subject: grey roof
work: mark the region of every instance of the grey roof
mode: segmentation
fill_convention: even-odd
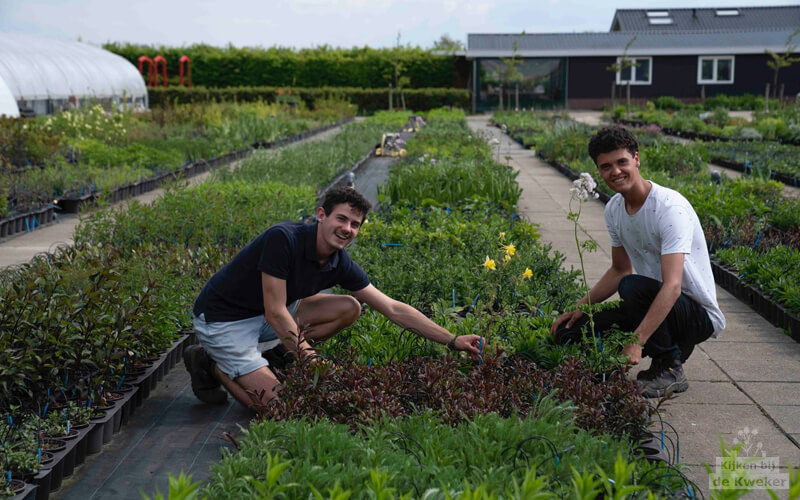
[[[694,31],[721,30],[795,29],[800,28],[800,5],[794,6],[703,8],[680,8],[676,9],[662,8],[640,9],[620,9],[616,11],[610,31],[638,32],[649,31],[690,30]],[[666,12],[673,23],[652,25],[649,21],[648,12]],[[718,11],[738,11],[739,15],[733,16],[717,15]]]
[[[514,41],[518,42],[516,54],[523,57],[621,56],[631,38],[636,37],[626,53],[632,56],[684,55],[716,55],[761,54],[767,49],[776,52],[786,51],[786,42],[794,30],[777,29],[772,30],[712,32],[661,31],[657,33],[634,33],[626,32],[592,33],[499,34],[468,34],[467,58],[490,57],[511,57],[514,52]],[[796,40],[800,45],[800,36]]]

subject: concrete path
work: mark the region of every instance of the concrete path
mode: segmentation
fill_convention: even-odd
[[[687,465],[688,475],[708,494],[708,475],[702,463],[713,466],[720,455],[720,435],[730,447],[736,438],[750,446],[741,456],[753,456],[762,452],[768,457],[778,457],[783,473],[788,463],[800,466],[800,346],[722,288],[717,287],[717,295],[728,325],[718,338],[700,344],[684,367],[691,387],[666,405],[663,418],[675,427],[680,438],[680,460]],[[510,164],[519,172],[518,181],[523,190],[519,206],[520,214],[540,226],[541,242],[552,244],[553,250],[566,255],[566,266],[579,266],[572,223],[567,220],[570,182],[566,177],[487,123],[489,115],[469,117],[469,126],[501,141],[500,157],[511,156]],[[592,201],[584,204],[580,220],[583,228],[598,244],[598,251],[585,257],[585,266],[590,286],[599,279],[610,264],[610,245],[603,218],[603,203]],[[765,491],[755,491],[746,498],[768,498]],[[778,492],[783,499],[786,492]]]
[[[64,214],[58,216],[57,222],[28,233],[0,242],[0,269],[25,263],[38,254],[54,250],[59,245],[64,244],[71,245],[73,241],[73,233],[81,218],[79,214]],[[341,127],[336,127],[306,139],[282,147],[291,147],[308,142],[326,140],[339,131]],[[164,194],[164,189],[157,189],[133,198],[142,203],[148,204]],[[213,172],[206,172],[181,182],[186,185],[195,185],[208,179]],[[236,169],[241,163],[241,159],[225,168]],[[133,199],[127,199],[112,206],[117,206],[128,202]],[[269,151],[276,151],[281,148],[277,148]]]

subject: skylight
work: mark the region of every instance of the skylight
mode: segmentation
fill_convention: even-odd
[[[662,18],[652,18],[648,19],[650,25],[669,25],[673,24],[673,22],[672,18],[666,17]]]
[[[648,18],[655,18],[668,17],[669,15],[668,11],[647,11],[646,15],[647,15]]]
[[[739,16],[740,14],[739,10],[737,9],[720,9],[716,10],[716,16],[722,17]]]

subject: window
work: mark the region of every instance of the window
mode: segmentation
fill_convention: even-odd
[[[648,21],[649,25],[669,25],[673,24],[673,20],[670,16],[669,12],[664,10],[665,11],[647,11],[646,14]]]
[[[716,12],[716,16],[721,17],[728,17],[739,16],[740,14],[739,10],[737,9],[717,9]]]
[[[698,84],[731,84],[734,80],[734,56],[714,56],[710,57],[698,57]]]
[[[627,62],[623,63],[623,57],[617,58],[617,67],[623,67],[616,73],[616,80],[617,84],[648,85],[652,83],[652,57],[647,57],[627,58]]]

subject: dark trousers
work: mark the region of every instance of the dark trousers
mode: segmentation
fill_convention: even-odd
[[[696,345],[708,339],[713,332],[713,326],[705,309],[695,301],[682,292],[667,317],[646,342],[643,349],[643,356],[664,359],[678,359],[682,362],[686,361]],[[662,285],[659,281],[643,276],[633,274],[625,277],[619,282],[618,293],[622,301],[619,307],[594,314],[595,330],[601,333],[615,325],[622,331],[635,331],[647,313]],[[559,343],[579,342],[582,337],[581,328],[588,323],[588,316],[584,316],[570,328],[561,325],[554,336]]]

